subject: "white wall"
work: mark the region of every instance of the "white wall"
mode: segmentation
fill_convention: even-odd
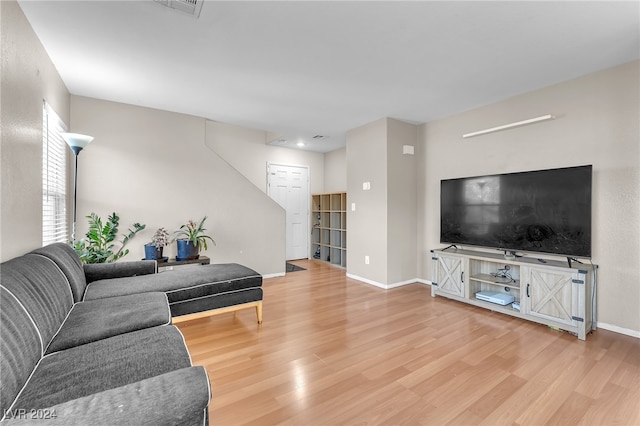
[[[346,148],[342,148],[324,154],[324,188],[323,192],[327,193],[334,192],[343,192],[347,190],[347,171]]]
[[[413,280],[417,277],[417,260],[415,255],[417,248],[417,203],[416,199],[417,183],[417,161],[415,155],[403,154],[403,146],[407,145],[415,147],[417,143],[418,126],[393,119],[387,119],[387,180],[388,184],[387,205],[387,235],[388,269],[387,284],[401,283]]]
[[[383,118],[347,132],[347,194],[348,202],[347,225],[347,273],[376,283],[387,284],[387,167],[386,163],[387,131],[387,119]],[[370,182],[371,189],[365,192],[362,186],[363,182]],[[367,266],[364,262],[364,256],[369,256],[370,262]],[[351,211],[351,203],[356,203],[356,211]]]
[[[416,172],[417,162],[415,156],[402,154],[403,145],[417,145],[417,126],[388,118],[384,118],[347,132],[347,170],[348,200],[347,241],[348,262],[347,269],[349,276],[383,287],[389,287],[413,280],[417,277],[416,252],[417,242]],[[363,182],[370,182],[370,190],[363,190]],[[356,203],[356,211],[350,211],[351,203]],[[364,263],[365,256],[369,256],[369,264]]]
[[[640,336],[640,271],[639,267],[640,239],[640,124],[640,61],[627,64],[552,86],[421,126],[419,154],[418,202],[419,268],[421,278],[431,279],[430,249],[441,247],[439,243],[439,187],[441,179],[447,178],[593,164],[592,251],[593,262],[598,264],[597,318],[600,326]],[[538,116],[545,114],[557,116],[554,120],[463,140],[461,134]]]
[[[78,236],[84,235],[87,229],[86,215],[93,211],[103,217],[114,211],[120,215],[122,232],[134,222],[144,223],[148,227],[129,244],[131,253],[125,260],[143,258],[143,245],[160,226],[174,231],[190,219],[198,220],[207,215],[206,228],[218,244],[202,254],[209,256],[213,263],[237,262],[252,268],[265,275],[284,273],[285,266],[285,222],[284,210],[207,147],[205,131],[207,123],[203,118],[83,97],[72,96],[71,109],[71,126],[73,131],[92,135],[96,139],[79,155],[78,188]],[[175,256],[175,242],[164,255]]]
[[[15,1],[0,1],[1,84],[0,109],[2,113],[0,154],[1,158],[0,260],[6,260],[42,246],[42,147],[43,99],[50,104],[63,121],[69,124],[70,95],[19,6]]]
[[[267,132],[262,130],[251,129],[213,121],[207,121],[206,133],[207,132],[206,142],[209,147],[262,191],[266,193],[267,162],[309,167],[310,187],[310,193],[318,193],[323,192],[324,176],[323,154],[319,153],[273,146],[266,144]]]

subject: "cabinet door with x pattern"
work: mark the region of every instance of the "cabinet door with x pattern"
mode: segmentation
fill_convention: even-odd
[[[526,282],[527,310],[529,315],[577,327],[578,322],[584,321],[584,306],[580,306],[585,285],[585,273],[578,270],[561,270],[529,267],[525,268]]]
[[[432,288],[432,296],[436,288],[439,291],[462,297],[465,297],[465,259],[458,256],[449,256],[439,253],[434,259],[434,271],[433,282],[437,283]]]

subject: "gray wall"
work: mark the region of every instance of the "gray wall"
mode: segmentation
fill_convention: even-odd
[[[1,158],[0,258],[5,261],[42,245],[42,145],[43,100],[47,101],[61,118],[69,125],[70,95],[19,6],[15,1],[0,1],[1,85],[0,107],[2,120],[0,152]]]
[[[598,322],[604,327],[640,336],[640,279],[639,264],[640,242],[640,151],[639,147],[640,87],[640,61],[627,64],[542,89],[421,126],[419,138],[418,196],[419,276],[427,280],[431,278],[430,248],[439,248],[439,181],[448,178],[590,164],[594,166],[592,221],[593,232],[592,249],[593,262],[599,265],[598,275],[597,308]],[[462,133],[488,128],[546,114],[557,116],[555,120],[462,140]]]

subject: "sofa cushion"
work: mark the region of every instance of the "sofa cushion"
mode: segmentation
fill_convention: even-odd
[[[2,274],[1,279],[2,285],[10,291],[18,299],[34,322],[41,336],[43,347],[46,347],[64,320],[73,305],[73,297],[67,279],[61,270],[51,259],[35,254],[28,254],[2,263]]]
[[[157,264],[156,260],[141,260],[139,261],[132,261],[109,263],[85,264],[83,265],[84,273],[87,284],[95,281],[107,279],[126,277],[141,275],[153,274],[157,273]]]
[[[71,288],[73,295],[74,301],[77,302],[81,300],[85,290],[86,284],[85,276],[82,263],[75,251],[70,245],[63,243],[56,243],[34,250],[31,253],[47,257],[57,264],[66,277]]]
[[[181,332],[174,326],[160,326],[120,335],[53,353],[43,357],[16,401],[14,408],[38,409],[48,407],[68,401],[140,381],[175,370],[192,366]]]
[[[170,304],[174,302],[191,299],[250,288],[262,286],[262,276],[255,271],[245,266],[233,263],[234,264],[214,264],[163,272],[158,274],[96,281],[89,284],[85,293],[85,300],[90,300],[122,295],[153,291],[161,291],[167,294]]]
[[[89,425],[187,425],[202,426],[207,424],[207,408],[210,398],[209,383],[206,372],[201,365],[177,370],[127,385],[69,401],[44,409],[44,413],[54,413],[60,424]],[[17,415],[5,423],[8,425],[29,424],[27,419],[21,420]],[[29,417],[28,411],[23,417]]]
[[[32,320],[24,308],[10,291],[0,285],[0,409],[2,414],[6,413],[36,365],[42,354],[42,345],[39,334]]]
[[[166,295],[160,292],[150,292],[141,294],[116,297],[76,303],[58,332],[45,350],[45,353],[49,353],[134,331],[161,325],[167,325],[171,323],[171,316]]]

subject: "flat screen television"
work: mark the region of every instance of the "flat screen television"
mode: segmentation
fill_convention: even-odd
[[[591,258],[591,215],[592,165],[502,174],[441,180],[441,228],[440,240],[442,244],[467,245],[498,249],[510,252],[538,252],[573,257]]]

